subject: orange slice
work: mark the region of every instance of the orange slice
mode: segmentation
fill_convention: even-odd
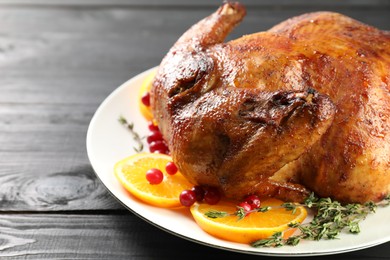
[[[142,103],[141,99],[144,94],[150,91],[152,86],[153,80],[155,76],[156,72],[156,70],[154,70],[149,74],[147,75],[142,84],[139,90],[138,94],[138,98],[139,108],[141,113],[144,117],[146,120],[150,121],[153,119],[153,115],[151,111],[151,107],[150,106],[146,106]]]
[[[209,205],[204,203],[200,204],[196,203],[191,207],[191,212],[198,225],[206,232],[214,236],[226,240],[241,243],[251,243],[257,240],[267,238],[271,236],[276,232],[284,232],[282,237],[287,238],[293,234],[295,230],[288,227],[288,223],[300,223],[307,217],[307,210],[303,207],[298,207],[294,214],[279,206],[284,202],[276,199],[268,199],[262,202],[261,206],[271,206],[270,210],[266,212],[252,212],[239,221],[237,216],[233,215],[217,218],[210,218],[205,215],[205,213],[211,210],[221,211],[229,213],[234,213],[237,209],[234,203],[226,201],[222,201],[215,205]]]
[[[183,190],[192,188],[193,185],[187,181],[183,175],[179,172],[173,175],[168,175],[165,169],[166,164],[173,159],[169,156],[164,154],[150,153],[139,153],[126,158],[116,163],[114,167],[114,172],[116,177],[126,190],[139,199],[149,204],[160,207],[171,208],[181,206],[179,199],[180,194]],[[163,181],[159,184],[151,185],[146,178],[146,172],[153,168],[160,169],[164,175]]]

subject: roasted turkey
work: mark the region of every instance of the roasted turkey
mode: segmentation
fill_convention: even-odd
[[[356,202],[379,201],[390,192],[390,33],[372,27],[340,14],[329,12],[308,13],[285,21],[264,32],[255,33],[224,43],[225,36],[245,17],[245,9],[240,3],[225,3],[214,13],[197,23],[181,36],[161,62],[151,90],[151,102],[153,114],[170,149],[173,159],[183,174],[194,184],[217,187],[226,197],[239,199],[248,194],[274,197],[290,201],[302,201],[311,191],[322,197],[329,197],[344,202]]]

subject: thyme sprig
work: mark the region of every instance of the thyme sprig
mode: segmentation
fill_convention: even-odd
[[[304,206],[308,208],[316,209],[316,213],[313,219],[308,223],[290,223],[289,227],[298,229],[298,234],[283,240],[283,234],[279,231],[269,238],[256,241],[250,245],[257,247],[279,247],[285,245],[295,246],[302,240],[313,240],[317,241],[323,239],[336,239],[343,230],[346,230],[351,233],[356,234],[360,232],[359,222],[366,218],[368,214],[375,212],[378,206],[382,207],[390,205],[390,194],[382,201],[378,203],[369,202],[364,204],[353,203],[344,205],[329,198],[317,198],[312,194],[305,200],[304,204],[284,203],[282,206],[288,210],[294,211],[298,206]]]
[[[282,232],[275,232],[271,237],[253,242],[251,245],[254,247],[278,247],[286,245],[295,246],[302,240],[336,239],[341,232],[345,230],[351,233],[356,234],[360,232],[360,228],[359,223],[366,218],[368,214],[374,213],[378,207],[384,207],[390,205],[390,194],[381,201],[377,203],[369,202],[362,204],[353,203],[344,205],[329,198],[318,198],[312,193],[302,204],[298,203],[283,203],[280,207],[284,208],[294,214],[298,207],[303,206],[316,211],[312,220],[308,223],[288,223],[289,228],[299,229],[297,234],[284,239]],[[249,211],[245,211],[242,207],[238,207],[234,213],[230,213],[221,211],[211,210],[204,214],[210,218],[217,218],[235,215],[240,220],[252,212],[265,212],[271,209],[271,207],[263,207]]]
[[[225,211],[210,210],[205,213],[205,217],[206,216],[210,218],[219,218],[229,216],[237,216],[239,221],[240,220],[243,219],[243,218],[251,213],[256,212],[266,212],[272,208],[268,206],[262,207],[261,207],[248,211],[246,211],[243,207],[237,206],[237,210],[233,213],[223,212]]]
[[[118,119],[119,123],[120,123],[124,126],[131,132],[133,139],[137,144],[137,147],[133,147],[134,151],[138,153],[143,151],[144,146],[142,140],[142,139],[139,135],[134,129],[134,125],[133,123],[129,123],[121,114]]]

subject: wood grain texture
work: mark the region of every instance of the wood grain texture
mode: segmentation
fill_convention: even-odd
[[[0,258],[13,259],[201,259],[207,256],[217,259],[262,259],[262,257],[225,251],[192,242],[162,231],[130,214],[125,213],[120,215],[74,214],[31,214],[21,215],[9,214],[0,216]],[[332,259],[336,260],[343,259],[381,260],[388,259],[388,253],[390,249],[390,243],[355,252],[316,258],[309,257],[304,259]],[[273,258],[274,259],[286,259],[279,257]]]
[[[246,255],[215,249],[185,240],[162,231],[140,219],[123,208],[109,193],[96,177],[88,161],[85,145],[86,134],[89,122],[100,103],[117,87],[128,79],[149,68],[158,65],[163,56],[180,35],[190,26],[213,11],[223,1],[135,0],[0,0],[0,236],[0,259],[169,259],[210,256],[219,258],[262,259],[262,257]],[[248,4],[248,16],[228,39],[266,29],[287,18],[306,12],[322,10],[338,11],[382,29],[390,29],[389,2],[385,0],[332,1],[244,0],[243,4]],[[390,252],[390,243],[376,247],[347,254],[320,257],[314,259],[387,259]]]

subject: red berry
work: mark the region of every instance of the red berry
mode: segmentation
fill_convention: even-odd
[[[157,131],[152,131],[147,137],[147,143],[149,143],[149,144],[156,141],[163,141],[163,138],[161,132]]]
[[[174,162],[168,162],[165,168],[167,173],[171,175],[173,175],[177,173],[178,169],[176,165],[175,166]]]
[[[244,201],[244,202],[239,203],[238,206],[239,207],[243,208],[246,213],[250,212],[252,209],[251,205],[247,202]]]
[[[163,178],[163,174],[159,169],[153,168],[146,172],[146,178],[150,184],[158,184],[162,182]]]
[[[221,195],[217,188],[211,187],[210,187],[205,190],[204,198],[205,202],[209,204],[209,205],[213,205],[218,203],[219,202],[221,198]]]
[[[256,195],[250,195],[246,197],[244,201],[248,203],[251,207],[253,209],[255,209],[260,208],[261,202],[258,196]]]
[[[152,153],[156,153],[169,155],[170,153],[170,151],[166,149],[161,149],[163,150],[156,150]]]
[[[196,200],[196,196],[194,191],[190,190],[185,190],[181,192],[179,199],[180,199],[180,203],[184,206],[188,207],[192,206],[195,202]]]
[[[195,192],[196,198],[197,201],[200,202],[204,199],[205,193],[205,191],[201,186],[197,185],[198,186],[194,186],[191,190]]]
[[[141,101],[145,106],[149,107],[150,105],[150,94],[151,93],[147,92],[141,97]]]
[[[160,132],[158,126],[153,123],[153,121],[149,121],[148,124],[148,128],[151,132],[152,131]]]
[[[150,152],[152,152],[165,151],[169,150],[165,143],[162,141],[153,141],[155,142],[150,143],[149,148]]]

